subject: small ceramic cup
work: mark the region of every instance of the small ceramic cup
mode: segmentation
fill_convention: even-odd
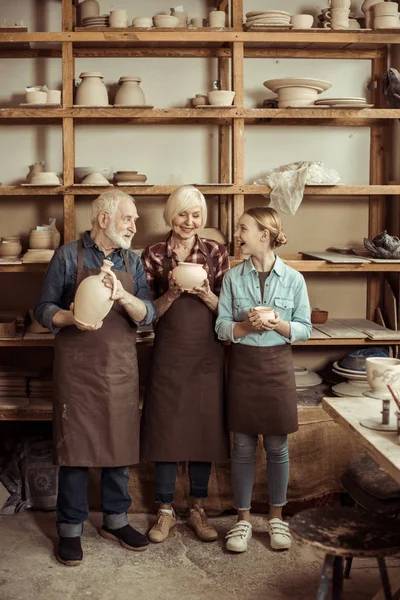
[[[203,26],[203,18],[197,17],[191,19],[191,25],[192,25],[197,28],[202,28]]]
[[[292,23],[294,29],[305,29],[312,28],[314,21],[314,19],[312,15],[304,14],[301,14],[297,15],[293,15],[291,18],[291,25]]]
[[[47,93],[47,103],[50,104],[60,104],[61,102],[61,91],[59,90],[48,90]]]
[[[128,25],[128,16],[127,11],[123,10],[114,10],[110,12],[109,23],[110,27],[122,28],[126,28]]]
[[[47,93],[44,91],[33,90],[35,91],[30,91],[26,92],[25,97],[27,103],[38,104],[46,104],[47,102]]]
[[[255,307],[255,309],[260,315],[263,324],[267,324],[269,321],[274,319],[275,317],[275,313],[273,308],[271,307],[267,307],[261,306],[259,307]]]

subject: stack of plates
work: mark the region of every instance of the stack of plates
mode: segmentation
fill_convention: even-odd
[[[343,382],[332,387],[333,393],[338,396],[349,397],[363,397],[364,392],[369,390],[369,386],[367,382],[367,376],[365,371],[347,369],[339,366],[338,362],[335,362],[332,369],[336,374],[338,374],[348,381]]]
[[[284,28],[286,29],[292,27],[290,23],[291,17],[290,13],[278,10],[268,10],[264,11],[253,11],[246,13],[246,21],[245,25],[247,29],[268,28]]]
[[[340,97],[336,98],[327,98],[316,100],[314,104],[317,106],[320,105],[326,106],[332,108],[332,107],[341,108],[369,108],[373,106],[372,104],[367,104],[366,99],[361,97]]]
[[[106,14],[105,15],[101,15],[94,17],[86,17],[83,21],[82,26],[86,28],[102,28],[109,27],[109,16],[110,15]]]
[[[29,249],[23,256],[21,260],[24,263],[45,263],[50,261],[54,254],[54,250],[50,249]]]

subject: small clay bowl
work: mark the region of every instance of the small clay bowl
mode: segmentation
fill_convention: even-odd
[[[318,309],[314,308],[316,309],[312,309],[311,316],[311,323],[316,324],[322,324],[326,322],[328,318],[328,311]]]

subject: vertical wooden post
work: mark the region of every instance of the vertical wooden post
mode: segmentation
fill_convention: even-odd
[[[75,199],[74,195],[70,194],[64,194],[64,225],[63,229],[64,239],[64,244],[68,243],[76,239],[75,228]]]
[[[74,182],[75,149],[74,130],[74,122],[72,117],[63,117],[62,125],[63,153],[63,174],[64,186],[72,186]],[[72,42],[62,42],[62,86],[63,108],[72,108],[73,102],[74,66],[73,47]],[[73,195],[64,195],[64,243],[67,243],[75,239],[75,204]],[[71,2],[63,1],[63,12],[66,7],[72,7]],[[63,24],[66,20],[63,13]]]
[[[230,137],[230,133],[231,129],[230,125],[220,125],[218,129],[218,152],[219,156],[218,173],[218,179],[219,183],[230,183],[231,174],[230,165],[231,158]],[[231,213],[228,201],[228,196],[220,196],[219,207],[219,227],[229,243],[232,239],[232,235],[230,223],[230,219]],[[229,57],[218,57],[218,77],[221,89],[226,90],[230,89],[230,61]]]
[[[377,125],[371,126],[370,141],[370,185],[380,185],[384,184],[386,180],[385,165],[385,148],[386,144],[384,127]],[[368,237],[372,238],[382,231],[385,227],[385,205],[386,199],[381,196],[370,196],[369,203]],[[382,108],[385,104],[381,84],[382,77],[387,69],[387,53],[383,57],[372,59],[371,73],[372,93],[373,102],[377,108]],[[384,277],[382,273],[372,273],[368,275],[367,292],[367,318],[374,321],[376,309],[379,305],[381,300]]]
[[[232,178],[235,185],[244,185],[244,118],[235,118],[233,122],[232,149]],[[239,110],[244,108],[244,46],[243,42],[234,42],[232,46],[232,88],[235,92],[235,102]],[[237,221],[244,210],[244,194],[235,194],[233,200],[233,231],[236,227]],[[240,258],[239,248],[235,245],[234,250],[234,258]],[[238,11],[238,5],[242,6],[242,2],[233,0],[233,5]]]
[[[73,31],[73,18],[74,14],[73,5],[73,0],[62,0],[62,31]]]
[[[243,0],[232,0],[232,27],[237,31],[243,31]]]

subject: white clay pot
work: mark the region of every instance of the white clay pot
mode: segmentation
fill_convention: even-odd
[[[100,10],[99,3],[95,0],[84,0],[79,6],[79,21],[82,26],[83,20],[87,18],[99,16],[100,14]]]
[[[207,273],[201,264],[189,263],[183,262],[179,262],[177,266],[173,269],[172,273],[176,280],[177,284],[181,286],[185,290],[191,290],[195,287],[201,287],[207,277]]]
[[[275,319],[275,313],[273,308],[260,306],[261,307],[255,307],[255,310],[260,313],[261,319],[263,324],[266,324],[271,320]]]
[[[4,238],[1,244],[0,242],[0,258],[18,258],[21,253],[22,249],[21,243],[17,241],[7,241],[6,242]]]
[[[137,77],[132,77],[128,76],[126,77],[121,77],[118,83],[120,87],[117,92],[115,97],[114,104],[122,106],[125,105],[131,105],[144,106],[146,102],[144,94],[140,86],[141,78]]]
[[[107,316],[111,309],[114,302],[110,297],[116,292],[117,286],[117,279],[111,268],[114,264],[108,260],[104,260],[99,274],[85,278],[79,285],[74,298],[74,318],[82,325],[95,326]],[[113,279],[113,291],[104,285],[103,280],[106,274],[110,275]]]
[[[123,10],[114,10],[110,12],[109,23],[110,27],[119,28],[126,28],[128,25],[128,16],[127,11]]]
[[[399,9],[399,5],[395,2],[383,2],[373,5],[372,9],[374,13],[374,17],[389,16],[393,15],[398,17]]]
[[[80,74],[81,82],[78,87],[76,93],[76,98],[75,102],[78,105],[109,106],[108,93],[103,81],[103,74],[99,72],[84,72]]]
[[[226,15],[225,11],[213,11],[209,13],[209,26],[212,27],[219,27],[217,28],[225,27],[226,21]]]
[[[30,234],[29,241],[29,248],[37,250],[42,249],[53,249],[54,243],[53,232],[49,230],[32,230]]]
[[[375,17],[373,20],[374,29],[385,28],[394,28],[398,27],[399,23],[399,19],[398,14],[396,15],[391,15]]]
[[[278,90],[278,104],[279,108],[294,107],[298,107],[312,105],[318,97],[318,90],[311,88],[307,88],[292,86],[294,87],[290,87],[282,88]]]

